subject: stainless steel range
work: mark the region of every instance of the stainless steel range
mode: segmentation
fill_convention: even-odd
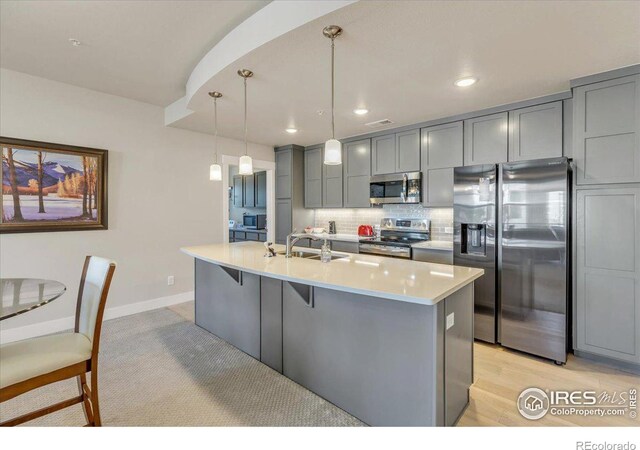
[[[359,242],[359,252],[363,253],[411,259],[411,247],[413,244],[429,240],[429,220],[425,219],[401,219],[385,218],[381,220],[380,229],[380,235],[374,238],[361,239]]]

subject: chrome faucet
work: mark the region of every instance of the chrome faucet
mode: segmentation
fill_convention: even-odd
[[[287,235],[286,242],[286,249],[285,258],[291,258],[292,256],[291,252],[293,245],[301,239],[308,238],[314,240],[318,240],[321,238],[313,234],[305,233],[296,235],[297,230],[294,229],[291,234]]]

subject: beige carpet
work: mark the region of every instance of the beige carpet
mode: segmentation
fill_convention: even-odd
[[[309,391],[195,325],[190,319],[193,302],[176,308],[156,310],[105,322],[103,328],[99,371],[101,411],[104,426],[357,426],[363,424],[355,418]],[[74,379],[39,389],[0,405],[0,421],[76,395],[78,390]],[[84,425],[84,417],[80,404],[29,423],[31,425]]]

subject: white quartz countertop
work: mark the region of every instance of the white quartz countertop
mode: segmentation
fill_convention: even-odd
[[[453,242],[449,241],[426,241],[411,245],[413,249],[429,249],[440,250],[453,251]]]
[[[348,256],[328,263],[298,257],[286,258],[282,255],[270,258],[264,257],[265,249],[263,243],[249,242],[227,244],[218,244],[184,247],[181,251],[198,259],[240,270],[277,279],[393,300],[428,305],[433,305],[483,275],[483,269],[413,261],[379,256],[333,252]],[[284,245],[274,245],[275,251],[284,251]],[[299,248],[305,251],[314,251],[313,249]]]

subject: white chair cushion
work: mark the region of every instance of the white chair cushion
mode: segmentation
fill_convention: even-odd
[[[23,381],[90,359],[92,347],[91,341],[82,333],[66,333],[41,337],[0,345],[0,389]]]

